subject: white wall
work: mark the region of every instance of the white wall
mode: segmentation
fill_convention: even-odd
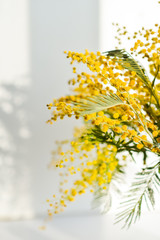
[[[1,53],[0,62],[1,67],[0,74],[1,85],[0,90],[0,96],[3,95],[3,103],[1,100],[1,123],[0,136],[1,148],[4,144],[5,149],[1,149],[0,162],[1,163],[0,174],[0,218],[9,218],[30,217],[35,214],[37,215],[46,214],[46,207],[45,200],[53,194],[57,189],[58,182],[56,172],[47,168],[51,158],[51,152],[54,148],[54,140],[61,140],[71,137],[74,121],[61,121],[52,126],[46,124],[45,121],[51,116],[45,105],[53,100],[51,98],[62,96],[68,92],[67,82],[73,73],[69,63],[63,53],[64,50],[82,51],[86,48],[95,51],[98,49],[98,0],[29,0],[0,0],[0,35],[1,33],[0,49]],[[77,203],[74,208],[79,210],[89,208],[89,202],[87,206],[81,206]]]
[[[30,64],[29,29],[28,0],[1,0],[0,5],[0,81],[0,160],[0,219],[15,218],[21,216],[32,216],[32,206],[30,194],[30,171],[31,167],[26,154],[29,150],[27,145],[31,138],[31,132],[28,114],[26,110],[26,103],[30,89]]]
[[[44,104],[51,102],[52,98],[62,96],[68,92],[67,82],[72,77],[72,69],[63,52],[65,50],[82,51],[86,48],[96,51],[98,47],[98,1],[96,0],[81,1],[77,0],[58,0],[60,1],[52,0],[35,0],[30,2],[30,19],[31,71],[32,85],[29,96],[29,100],[27,106],[33,119],[30,123],[31,131],[33,132],[31,141],[30,141],[28,158],[32,159],[31,164],[33,169],[31,174],[32,178],[32,188],[31,188],[33,204],[34,209],[39,213],[42,209],[42,201],[53,194],[56,188],[57,182],[56,174],[51,170],[47,170],[47,164],[49,163],[51,156],[50,152],[54,149],[54,140],[62,140],[71,137],[73,127],[72,125],[78,122],[68,120],[66,121],[60,121],[53,126],[47,125],[46,126],[45,121],[50,115]],[[86,209],[86,207],[81,205],[76,205],[75,209]]]

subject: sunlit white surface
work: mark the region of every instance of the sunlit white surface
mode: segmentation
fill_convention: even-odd
[[[28,122],[29,121],[25,107],[25,106],[30,85],[30,60],[29,27],[28,0],[1,0],[0,3],[0,69],[0,112],[1,116],[0,121],[0,207],[0,219],[15,219],[20,217],[23,218],[33,217],[33,214],[29,187],[30,185],[30,174],[29,167],[25,158],[24,159],[26,146],[31,135],[30,128]]]
[[[86,215],[76,216],[70,216],[56,217],[53,221],[46,223],[46,230],[40,230],[40,227],[42,227],[43,221],[42,219],[37,219],[28,221],[24,221],[6,222],[0,223],[0,239],[7,240],[30,240],[28,239],[40,240],[89,240],[87,239],[96,240],[98,239],[103,240],[111,239],[116,240],[138,240],[142,239],[149,240],[160,240],[159,226],[159,222],[155,221],[159,216],[155,214],[152,214],[152,225],[151,227],[150,218],[150,214],[143,216],[141,222],[132,227],[128,230],[124,229],[123,230],[117,225],[113,225],[113,216],[110,215],[106,216],[98,216],[92,215],[84,216]]]
[[[30,45],[29,40],[29,13],[28,15],[29,7],[29,0],[0,0],[0,34],[1,38],[0,45],[0,53],[1,51],[0,58],[0,83],[4,81],[9,82],[13,84],[18,84],[18,86],[23,85],[28,85],[29,81],[30,69],[30,53],[29,49]]]

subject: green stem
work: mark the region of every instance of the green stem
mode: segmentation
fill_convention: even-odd
[[[140,118],[139,115],[133,107],[129,104],[128,104],[133,111],[136,115],[139,120],[140,124],[141,123],[145,130],[148,135],[149,135],[153,142],[154,142],[154,140],[151,134],[148,129],[143,123]]]
[[[159,72],[159,68],[160,66],[158,65],[157,71],[154,78],[152,82],[152,87],[154,87],[154,84],[156,79]]]
[[[155,99],[157,104],[156,104],[158,109],[160,109],[159,99],[158,98],[153,88],[149,89],[149,90],[152,95],[150,96],[154,95],[153,96]]]

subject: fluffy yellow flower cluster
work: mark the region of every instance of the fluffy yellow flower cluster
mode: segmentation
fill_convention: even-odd
[[[160,78],[160,27],[157,23],[155,26],[156,30],[142,28],[142,30],[133,34],[134,46],[130,49],[132,54],[137,54],[148,60],[150,68],[150,73],[154,76],[153,81],[150,80],[145,71],[132,56],[123,50],[116,50],[107,52],[103,54],[99,52],[95,53],[85,50],[85,53],[78,53],[69,51],[65,53],[70,60],[70,64],[79,63],[87,66],[88,72],[77,73],[77,68],[73,67],[74,78],[69,81],[69,85],[73,87],[73,94],[56,99],[51,103],[47,105],[48,109],[52,111],[52,118],[47,122],[53,124],[58,118],[62,119],[66,116],[70,117],[74,116],[77,119],[81,117],[84,119],[84,126],[83,130],[79,129],[70,143],[70,150],[63,152],[60,147],[58,151],[58,158],[54,156],[54,161],[50,164],[60,168],[65,168],[64,172],[60,174],[63,180],[60,184],[60,189],[61,195],[59,200],[54,196],[53,200],[48,200],[50,208],[49,211],[49,216],[62,211],[69,201],[74,201],[76,195],[85,193],[87,189],[96,194],[102,195],[108,193],[110,183],[115,175],[122,172],[125,156],[119,157],[122,152],[126,152],[133,158],[134,153],[142,152],[144,156],[143,160],[146,161],[148,151],[153,152],[159,156],[160,152],[159,144],[160,142],[160,116],[159,112],[160,108],[160,93],[160,84],[155,80]],[[68,183],[67,176],[76,174],[77,178],[69,189],[65,186]],[[120,28],[119,35],[127,35],[126,28],[124,32]]]
[[[85,136],[85,140],[73,141],[70,142],[70,150],[65,152],[61,152],[63,143],[62,142],[59,148],[58,147],[58,152],[54,152],[53,159],[50,166],[55,166],[63,169],[64,171],[60,173],[61,180],[60,185],[60,191],[61,195],[57,198],[54,194],[52,199],[47,199],[49,206],[48,214],[51,216],[60,212],[62,212],[67,205],[68,202],[75,200],[76,195],[82,195],[88,190],[92,193],[98,191],[104,194],[108,191],[107,187],[111,181],[112,177],[116,171],[116,168],[120,166],[116,157],[117,149],[114,145],[108,145],[107,149],[103,146],[98,143],[93,144],[87,140]],[[68,185],[70,186],[68,177],[73,174],[72,181],[72,187],[69,188]],[[58,153],[58,157],[54,155]],[[74,175],[76,175],[76,179],[74,179]]]

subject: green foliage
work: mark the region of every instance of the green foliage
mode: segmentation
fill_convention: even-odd
[[[118,49],[120,50],[114,50],[105,52],[103,53],[107,56],[113,57],[115,61],[119,63],[121,66],[130,71],[134,71],[138,77],[142,79],[146,86],[150,86],[150,81],[146,73],[144,68],[127,52],[123,49]]]
[[[130,190],[124,195],[124,199],[119,209],[120,211],[117,215],[116,219],[116,223],[122,221],[123,219],[124,223],[123,227],[128,227],[140,217],[142,208],[142,202],[145,201],[146,205],[149,209],[154,207],[155,203],[155,199],[154,194],[155,190],[159,191],[160,183],[160,175],[159,177],[160,162],[159,162],[153,166],[145,168],[142,172],[138,173],[137,174],[135,179],[131,186]]]
[[[137,61],[127,52],[123,49],[118,49],[120,50],[116,50],[108,51],[104,52],[105,55],[111,57],[113,57],[115,61],[119,63],[122,67],[130,71],[134,71],[138,77],[142,80],[144,84],[147,88],[149,91],[151,95],[152,98],[152,96],[155,98],[158,108],[160,108],[159,100],[153,88],[154,87],[154,83],[156,78],[156,75],[155,77],[152,83],[152,85],[147,74],[145,70],[138,61]],[[159,69],[158,70],[159,72]]]
[[[143,154],[143,161],[146,162],[147,156],[147,149],[143,148],[143,150],[136,147],[136,143],[132,140],[126,142],[118,137],[119,134],[116,135],[114,131],[111,130],[105,133],[101,130],[100,126],[97,126],[93,128],[88,130],[87,134],[87,138],[88,138],[90,142],[96,142],[113,145],[117,147],[117,153],[124,152],[124,151],[128,152],[128,153],[132,158],[133,160],[133,154],[131,153],[135,152],[137,153],[142,152]],[[82,142],[86,136],[81,136]]]
[[[109,93],[111,94],[105,95],[101,94],[97,96],[88,97],[84,100],[79,101],[81,102],[76,103],[79,107],[79,108],[81,115],[84,115],[93,113],[101,111],[104,111],[109,108],[122,104],[124,104],[124,102],[115,94]]]

